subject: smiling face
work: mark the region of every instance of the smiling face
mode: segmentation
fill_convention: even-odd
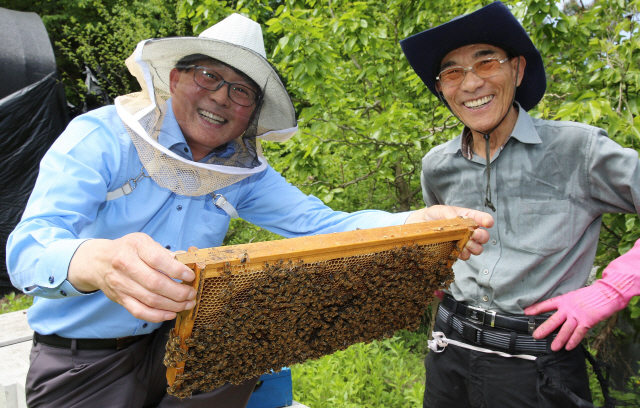
[[[460,84],[444,87],[440,82],[436,82],[436,89],[442,93],[453,113],[470,129],[477,132],[487,132],[492,130],[509,111],[509,114],[496,130],[502,133],[510,133],[514,126],[517,119],[517,113],[514,109],[510,110],[517,79],[517,86],[521,82],[526,62],[524,57],[520,57],[519,73],[517,66],[518,58],[512,58],[501,64],[501,68],[497,74],[488,78],[480,78],[473,71],[469,70]],[[507,57],[506,52],[498,47],[486,44],[472,44],[457,49],[447,54],[441,62],[441,70],[457,66],[465,68],[472,66],[478,61],[490,58],[502,60]]]
[[[199,86],[194,81],[194,67],[181,71],[175,68],[170,73],[170,90],[172,98],[172,107],[176,119],[192,152],[194,160],[198,161],[207,155],[212,150],[242,135],[247,128],[256,103],[248,107],[241,106],[229,99],[228,92],[228,85],[226,84],[216,91],[210,91]],[[248,78],[239,73],[229,66],[214,61],[205,60],[192,63],[216,70],[227,82],[243,84],[259,92]]]

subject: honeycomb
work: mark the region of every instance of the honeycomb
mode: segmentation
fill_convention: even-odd
[[[208,392],[229,382],[237,384],[246,379],[345,349],[353,344],[391,337],[395,331],[402,329],[414,330],[418,327],[423,312],[432,300],[434,291],[447,286],[453,280],[452,265],[458,253],[455,240],[441,243],[422,245],[406,245],[382,251],[306,263],[302,260],[254,263],[247,261],[236,265],[224,264],[215,275],[202,280],[198,308],[190,338],[183,339],[175,332],[171,332],[164,361],[167,367],[185,367],[176,373],[174,381],[167,392],[181,398],[188,397],[195,391]]]

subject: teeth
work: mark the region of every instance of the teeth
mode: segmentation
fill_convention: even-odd
[[[197,109],[198,113],[206,120],[211,123],[217,124],[221,124],[226,122],[226,119],[223,118],[210,112],[206,111],[202,109]]]
[[[476,100],[464,102],[463,104],[467,107],[472,108],[478,107],[486,104],[492,100],[494,95],[490,95]]]

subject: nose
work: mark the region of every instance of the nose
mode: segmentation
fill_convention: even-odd
[[[212,99],[219,105],[223,106],[227,106],[230,104],[229,91],[230,84],[223,80],[215,90],[209,92],[209,97]]]
[[[476,75],[474,71],[470,69],[470,70],[466,71],[462,81],[460,84],[460,89],[464,91],[473,92],[484,84],[484,79],[483,79]]]

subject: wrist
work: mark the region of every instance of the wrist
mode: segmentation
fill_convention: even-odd
[[[99,257],[109,252],[107,248],[113,241],[102,239],[93,239],[84,242],[78,247],[69,264],[67,280],[77,291],[84,293],[89,293],[100,289],[97,273],[102,263]]]
[[[591,289],[591,296],[588,297],[593,308],[610,308],[612,309],[611,313],[621,310],[628,304],[628,299],[619,291],[619,287],[616,284],[604,279],[598,279],[591,286],[587,287]]]

